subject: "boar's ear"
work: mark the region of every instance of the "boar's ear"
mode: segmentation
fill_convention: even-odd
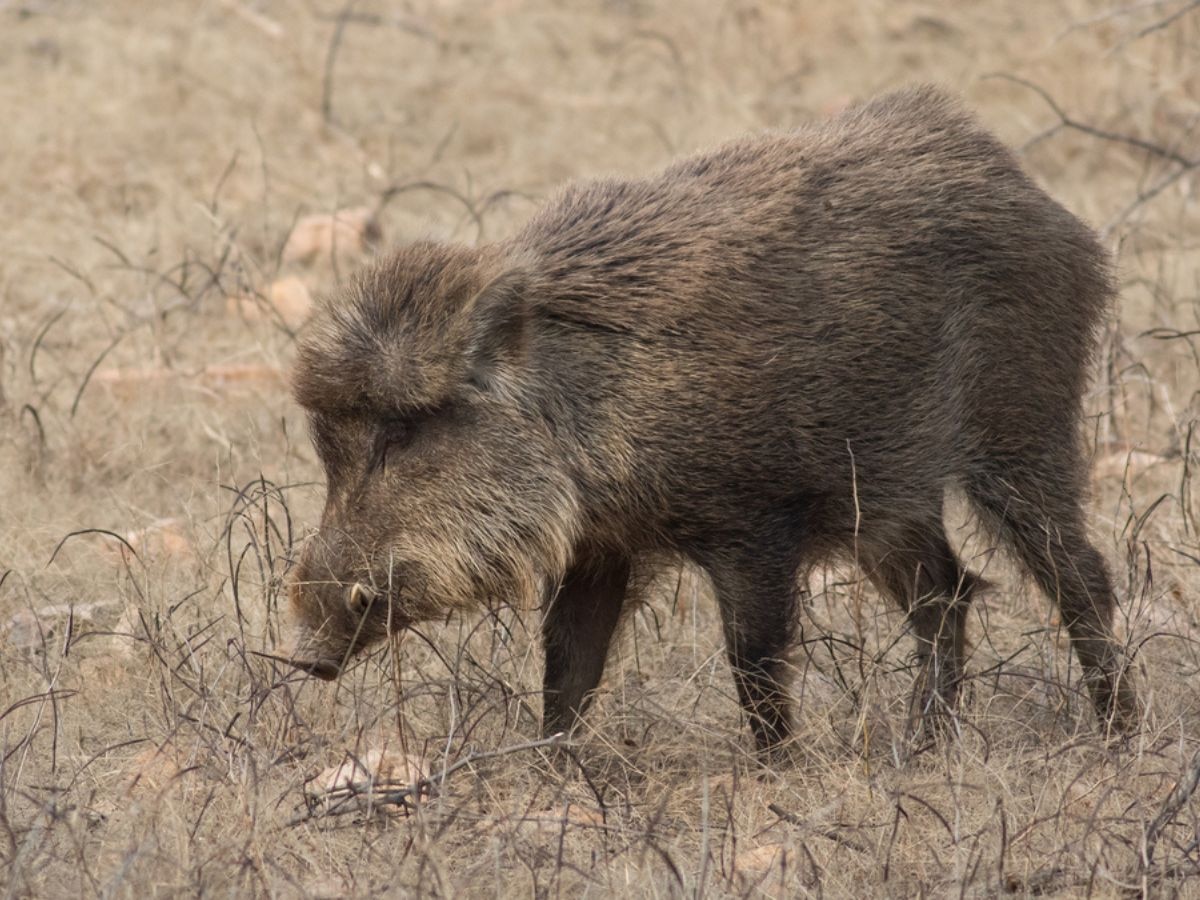
[[[523,356],[526,342],[529,312],[526,294],[527,275],[521,270],[510,270],[494,278],[468,303],[468,329],[466,354],[471,381],[484,388],[494,387],[505,365],[519,363]]]

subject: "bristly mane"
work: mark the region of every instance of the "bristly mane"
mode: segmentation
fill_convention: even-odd
[[[421,241],[403,248],[360,273],[346,290],[322,303],[302,337],[293,376],[293,391],[299,403],[310,411],[335,413],[363,408],[381,414],[434,405],[463,378],[463,364],[446,350],[464,346],[467,338],[464,310],[471,300],[488,282],[496,267],[494,250]]]

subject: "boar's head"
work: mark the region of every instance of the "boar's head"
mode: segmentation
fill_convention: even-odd
[[[410,624],[493,599],[523,603],[535,598],[566,569],[578,517],[576,494],[569,467],[542,408],[544,393],[533,359],[532,314],[525,269],[486,250],[426,243],[410,246],[368,270],[316,312],[300,344],[293,379],[294,395],[308,413],[312,438],[327,478],[327,496],[319,532],[305,543],[291,583],[291,603],[299,634],[289,656],[292,663],[328,680],[336,677],[354,653]]]

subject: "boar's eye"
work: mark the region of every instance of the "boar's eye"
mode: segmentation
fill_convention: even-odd
[[[410,444],[415,434],[415,420],[411,418],[395,418],[384,421],[377,434],[373,452],[372,469],[380,469],[386,474],[388,453],[402,450]]]
[[[382,469],[385,473],[389,454],[406,449],[419,435],[424,427],[432,420],[444,414],[447,410],[447,405],[441,404],[436,406],[415,409],[404,413],[387,415],[378,420],[370,465],[371,471]]]
[[[379,423],[371,454],[371,470],[379,469],[388,472],[388,455],[407,448],[419,434],[423,424],[440,411],[436,409],[421,409],[406,415],[393,415]]]

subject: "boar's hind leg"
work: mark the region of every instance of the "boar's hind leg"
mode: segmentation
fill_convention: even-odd
[[[906,529],[892,545],[873,548],[866,541],[859,549],[869,576],[878,589],[907,612],[916,641],[920,670],[914,695],[917,706],[914,712],[920,720],[955,708],[962,679],[966,650],[965,625],[972,594],[981,579],[964,569],[947,540],[942,522],[938,520]]]
[[[1001,476],[994,473],[974,477],[968,485],[968,494],[1046,594],[1059,605],[1062,621],[1066,625],[1094,705],[1101,722],[1117,731],[1130,731],[1138,723],[1138,705],[1121,650],[1111,629],[1116,600],[1104,559],[1086,537],[1080,491],[1071,472],[1024,475],[1022,467],[1014,466]]]
[[[722,618],[727,650],[740,701],[747,714],[759,752],[770,752],[788,739],[791,730],[789,698],[783,680],[787,663],[785,657],[791,646],[796,625],[796,572],[793,566],[770,566],[763,556],[743,567],[706,566],[712,578]]]
[[[631,567],[628,559],[621,557],[603,557],[575,565],[567,574],[560,589],[549,603],[543,621],[545,661],[543,731],[548,735],[572,729],[590,701],[590,695],[601,678],[611,640],[617,626],[628,587]]]

